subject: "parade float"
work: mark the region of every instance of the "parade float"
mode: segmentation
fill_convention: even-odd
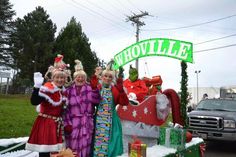
[[[114,68],[116,69],[140,58],[148,56],[161,56],[168,57],[180,60],[182,69],[181,92],[180,97],[174,89],[161,89],[162,81],[160,74],[152,77],[152,78],[145,77],[142,79],[145,83],[148,89],[148,93],[143,101],[137,104],[129,103],[128,106],[118,106],[117,111],[122,123],[124,147],[124,151],[126,152],[122,157],[129,156],[156,156],[162,157],[175,156],[180,156],[197,157],[203,156],[205,147],[204,142],[201,138],[192,138],[191,134],[187,130],[186,110],[187,100],[187,75],[186,70],[187,66],[186,62],[193,63],[192,43],[183,41],[163,38],[155,38],[151,39],[145,40],[136,43],[126,48],[122,51],[114,56],[114,62],[115,60]],[[172,117],[172,121],[168,123],[168,117]]]
[[[161,89],[162,81],[163,81],[160,75],[156,75],[150,78],[146,77],[142,79],[149,90],[147,95],[143,101],[136,105],[130,104],[127,106],[118,106],[117,111],[122,123],[123,137],[124,154],[119,157],[199,157],[203,157],[205,149],[205,144],[202,138],[192,138],[190,133],[187,130],[186,116],[187,94],[187,75],[186,70],[187,66],[186,62],[193,63],[192,43],[176,40],[161,38],[156,38],[140,41],[126,48],[122,51],[114,56],[114,68],[117,69],[139,58],[149,56],[157,57],[158,56],[168,57],[180,60],[182,69],[181,90],[180,95],[173,89]],[[13,156],[38,156],[37,152],[31,152],[24,150],[16,151],[20,149],[24,149],[25,142],[27,141],[28,137],[26,137],[19,141],[14,139],[4,140],[0,146],[0,155]],[[169,121],[169,117],[171,117],[172,121]],[[9,146],[11,146],[11,148],[4,149]]]

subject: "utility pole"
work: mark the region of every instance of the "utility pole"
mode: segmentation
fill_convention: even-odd
[[[144,11],[146,12],[141,12],[141,14],[135,14],[131,16],[127,16],[127,20],[126,20],[127,22],[132,21],[132,25],[136,25],[136,42],[140,41],[139,40],[139,35],[140,27],[144,25],[145,25],[145,23],[140,21],[140,17],[141,18],[145,16],[149,15],[148,12]],[[136,69],[139,70],[138,68],[139,68],[138,64],[138,60],[137,58],[135,65],[136,65]]]
[[[201,71],[202,70],[195,70],[197,82],[197,105],[199,101],[199,89],[198,80],[198,76]]]

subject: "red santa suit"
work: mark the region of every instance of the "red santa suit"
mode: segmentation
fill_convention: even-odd
[[[62,117],[63,104],[64,104],[66,100],[66,96],[63,94],[65,89],[64,87],[61,89],[57,87],[53,84],[53,83],[49,82],[44,84],[44,86],[40,87],[40,88],[37,94],[37,90],[38,89],[34,89],[33,93],[34,93],[38,96],[33,96],[33,94],[32,93],[31,102],[35,99],[39,99],[40,98],[42,100],[40,104],[40,112],[34,123],[28,142],[26,144],[26,150],[28,150],[40,152],[53,152],[58,151],[63,148],[62,132],[61,131],[62,123],[61,115]]]
[[[148,92],[148,88],[146,86],[145,82],[143,80],[137,79],[137,80],[133,82],[128,79],[126,79],[123,84],[124,86],[127,90],[127,94],[129,95],[131,93],[135,93],[138,101],[141,102],[143,101],[145,96],[146,96]]]

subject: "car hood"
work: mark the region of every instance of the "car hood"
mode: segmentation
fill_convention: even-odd
[[[223,117],[225,119],[232,119],[236,120],[236,112],[219,111],[203,111],[201,110],[197,111],[199,110],[195,110],[191,112],[187,115],[190,116],[210,116]]]

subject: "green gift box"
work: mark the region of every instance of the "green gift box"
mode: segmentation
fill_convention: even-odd
[[[166,146],[167,147],[174,148],[178,150],[182,150],[185,149],[186,139],[186,129],[176,128],[161,127],[159,130],[159,144],[162,145]]]

